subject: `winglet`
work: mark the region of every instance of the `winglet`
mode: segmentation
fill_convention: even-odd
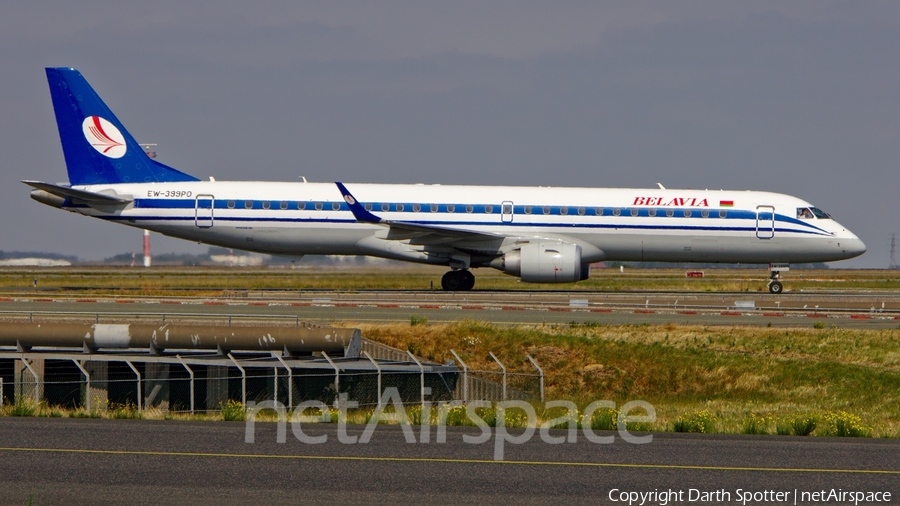
[[[341,182],[335,182],[344,199],[357,221],[367,223],[378,223],[382,222],[382,219],[369,212],[363,205],[359,203]]]

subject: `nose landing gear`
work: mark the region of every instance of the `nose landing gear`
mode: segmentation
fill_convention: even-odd
[[[780,280],[782,271],[789,271],[789,264],[769,264],[770,276],[767,286],[770,292],[775,295],[783,293],[783,286]]]
[[[458,270],[453,270],[448,272],[443,275],[441,282],[442,289],[446,291],[467,291],[473,288],[475,281],[474,275],[468,270],[462,269]]]

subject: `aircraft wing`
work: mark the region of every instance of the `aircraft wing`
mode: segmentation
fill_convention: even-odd
[[[404,221],[390,220],[384,220],[364,208],[341,182],[335,182],[338,188],[354,216],[358,222],[383,225],[389,228],[387,239],[397,240],[414,239],[422,240],[429,236],[435,242],[447,243],[457,240],[475,240],[482,241],[488,239],[499,239],[507,236],[492,233],[460,228],[422,224]]]
[[[28,180],[22,182],[37,189],[42,190],[62,198],[67,198],[84,202],[89,205],[93,204],[111,206],[109,205],[126,204],[132,201],[130,197],[126,198],[105,194],[75,189],[67,186]]]

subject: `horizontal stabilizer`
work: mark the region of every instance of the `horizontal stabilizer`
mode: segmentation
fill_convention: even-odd
[[[54,195],[83,202],[89,205],[91,204],[106,205],[128,204],[133,200],[130,196],[122,197],[76,189],[70,187],[36,181],[24,180],[22,182],[37,189],[42,190]]]

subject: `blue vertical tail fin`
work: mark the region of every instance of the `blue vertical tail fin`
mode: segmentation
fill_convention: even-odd
[[[79,72],[71,68],[47,68],[46,71],[69,178],[71,185],[83,185],[113,183],[168,182],[195,181],[199,179],[151,159],[129,133]]]

